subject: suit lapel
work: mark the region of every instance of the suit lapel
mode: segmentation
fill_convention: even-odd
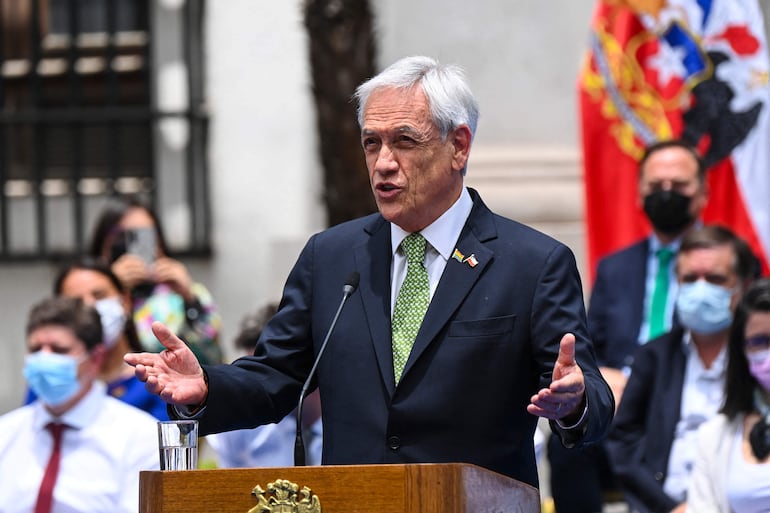
[[[494,257],[494,253],[483,243],[497,236],[491,213],[475,192],[471,189],[474,206],[456,244],[456,248],[467,258],[473,255],[478,263],[472,267],[468,261],[460,262],[452,258],[449,259],[422,323],[404,370],[402,380],[405,379],[414,364],[455,312]]]
[[[359,290],[382,379],[391,396],[395,389],[391,336],[390,303],[391,287],[390,283],[391,251],[390,226],[383,218],[379,217],[365,229],[370,235],[366,242],[354,248],[356,265],[361,277]]]
[[[681,415],[681,406],[682,396],[684,389],[684,376],[686,371],[687,357],[682,345],[684,334],[683,330],[678,329],[670,334],[672,346],[669,355],[672,361],[670,369],[672,377],[661,400],[662,405],[664,405],[662,418],[661,422],[663,426],[661,431],[666,441],[665,446],[669,448],[672,446],[676,431],[676,427]]]
[[[633,256],[629,264],[627,276],[629,278],[628,283],[629,288],[628,293],[633,300],[629,305],[633,308],[628,312],[629,318],[629,324],[632,326],[641,326],[644,306],[646,277],[647,273],[647,258],[649,250],[649,237],[639,246],[638,250],[633,252]],[[637,269],[644,269],[643,273],[636,272]]]

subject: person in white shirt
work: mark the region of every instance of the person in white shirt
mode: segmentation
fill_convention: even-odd
[[[30,387],[38,397],[36,401],[0,416],[0,497],[0,510],[4,513],[28,513],[41,510],[42,503],[48,503],[43,510],[53,513],[138,512],[139,471],[159,469],[156,420],[150,415],[107,395],[105,384],[97,380],[105,355],[102,339],[102,328],[98,312],[77,298],[57,297],[43,300],[31,309],[27,326],[27,354],[24,366],[24,374]],[[57,444],[59,457],[58,471],[53,470]],[[44,492],[44,481],[51,482],[50,492]],[[58,444],[55,431],[61,431]]]

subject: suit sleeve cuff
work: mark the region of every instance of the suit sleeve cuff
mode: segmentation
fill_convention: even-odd
[[[588,427],[589,417],[588,412],[589,410],[588,397],[587,393],[584,397],[585,403],[582,414],[576,423],[572,425],[567,425],[560,420],[550,420],[551,429],[556,432],[563,446],[567,449],[581,445]]]
[[[556,420],[557,425],[562,429],[566,431],[577,429],[585,422],[587,416],[588,410],[588,399],[586,394],[585,401],[585,405],[583,409],[582,413],[578,420],[574,423],[570,425],[566,425],[559,419]]]
[[[205,410],[207,406],[196,406],[196,407],[185,405],[172,405],[171,408],[173,412],[173,417],[183,420],[191,420],[200,418]]]
[[[168,409],[169,415],[172,418],[187,420],[197,419],[201,417],[206,408],[206,401],[208,397],[209,380],[207,372],[203,369],[203,377],[206,389],[206,397],[201,405],[170,405]]]

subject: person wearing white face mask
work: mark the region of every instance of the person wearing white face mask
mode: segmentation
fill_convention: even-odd
[[[679,289],[676,304],[676,315],[681,326],[649,342],[638,350],[631,368],[631,373],[611,429],[607,443],[611,462],[631,511],[636,512],[682,512],[687,507],[687,492],[695,449],[696,430],[703,422],[716,415],[722,402],[725,377],[727,340],[735,306],[749,283],[757,275],[757,260],[745,242],[734,235],[729,229],[719,226],[704,226],[692,230],[682,239],[676,262],[676,273]]]
[[[57,295],[80,298],[88,305],[94,307],[100,314],[105,352],[105,360],[98,378],[106,383],[108,394],[122,401],[137,407],[151,414],[159,420],[168,420],[168,415],[165,403],[157,396],[148,392],[143,383],[136,379],[132,368],[123,361],[124,353],[142,351],[130,313],[130,300],[121,283],[107,265],[91,258],[85,258],[67,265],[60,270],[54,282],[53,293]],[[30,403],[37,397],[32,387],[25,403]]]
[[[767,512],[770,501],[770,279],[757,280],[748,290],[737,307],[729,338],[725,400],[719,415],[702,426],[697,433],[698,447],[688,494],[688,508],[698,513],[752,513]]]
[[[107,265],[94,259],[86,258],[62,268],[54,284],[54,294],[81,298],[86,304],[94,306],[100,315],[103,331],[103,341],[107,350],[106,360],[99,377],[107,383],[108,391],[110,395],[139,408],[151,414],[160,420],[168,420],[166,404],[157,396],[148,392],[143,383],[136,379],[132,368],[123,361],[123,354],[142,350],[132,319],[130,297],[120,281]]]
[[[114,296],[97,300],[93,305],[99,313],[103,330],[103,342],[108,349],[115,347],[124,335],[124,330],[127,319],[124,302],[120,296]]]
[[[98,313],[78,298],[55,297],[41,301],[31,310],[27,325],[27,355],[22,372],[39,399],[0,417],[0,498],[0,509],[3,513],[58,512],[85,513],[99,511],[134,513],[139,509],[138,480],[140,470],[154,470],[159,467],[156,420],[148,414],[108,396],[105,384],[97,379],[106,354],[102,339],[102,328]]]

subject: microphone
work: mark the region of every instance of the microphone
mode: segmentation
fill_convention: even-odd
[[[298,404],[296,411],[297,418],[294,456],[295,466],[306,466],[306,455],[302,432],[302,412],[304,400],[313,377],[331,335],[336,325],[339,316],[347,299],[354,293],[359,284],[360,276],[358,272],[354,271],[348,276],[343,287],[343,296],[313,364],[300,393]]]

